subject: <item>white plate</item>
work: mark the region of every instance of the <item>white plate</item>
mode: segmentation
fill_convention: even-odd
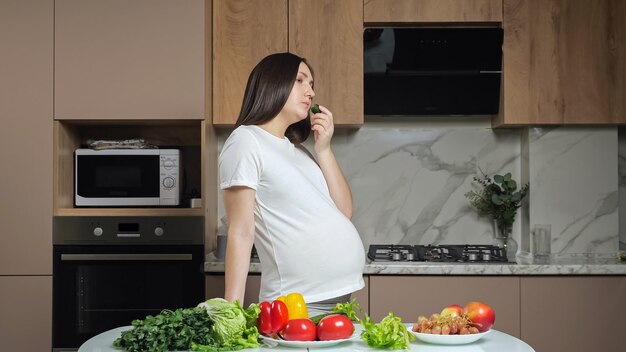
[[[277,345],[288,347],[303,348],[321,348],[326,347],[333,346],[346,341],[350,341],[355,335],[353,334],[350,338],[344,339],[333,340],[321,341],[290,341],[279,339],[275,339],[264,335],[260,335],[261,339],[265,341],[271,347]]]
[[[430,334],[414,332],[409,327],[409,331],[410,331],[421,341],[433,344],[450,345],[458,345],[471,343],[477,341],[490,332],[490,330],[480,333],[475,334],[457,335],[446,335]]]

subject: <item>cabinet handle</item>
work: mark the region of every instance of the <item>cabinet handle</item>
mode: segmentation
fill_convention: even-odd
[[[180,253],[174,254],[61,254],[61,261],[152,261],[157,260],[184,261],[188,261],[192,260],[193,256],[192,254]]]

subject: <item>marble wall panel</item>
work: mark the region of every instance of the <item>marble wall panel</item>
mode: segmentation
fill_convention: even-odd
[[[613,127],[607,128],[560,127],[558,128],[530,128],[529,133],[529,176],[531,185],[529,204],[529,223],[531,232],[535,224],[550,224],[552,236],[552,253],[562,257],[582,255],[607,256],[615,256],[618,248],[619,228],[619,207],[617,158],[617,129]]]
[[[622,251],[626,251],[626,127],[618,127],[618,165],[619,195],[619,204],[621,205],[619,208],[619,227],[620,231],[619,238],[619,249]]]

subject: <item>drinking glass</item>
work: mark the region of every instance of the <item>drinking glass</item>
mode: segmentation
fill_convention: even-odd
[[[533,231],[532,252],[535,257],[542,258],[546,258],[550,256],[551,252],[551,224],[535,224]]]

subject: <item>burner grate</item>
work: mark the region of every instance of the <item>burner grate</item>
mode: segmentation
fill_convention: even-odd
[[[370,245],[368,252],[368,256],[371,260],[376,261],[418,261],[418,256],[417,251],[415,247],[410,245]]]
[[[501,248],[491,245],[370,245],[368,251],[368,257],[373,261],[399,261],[450,262],[489,263],[500,262],[509,262],[505,251]]]

